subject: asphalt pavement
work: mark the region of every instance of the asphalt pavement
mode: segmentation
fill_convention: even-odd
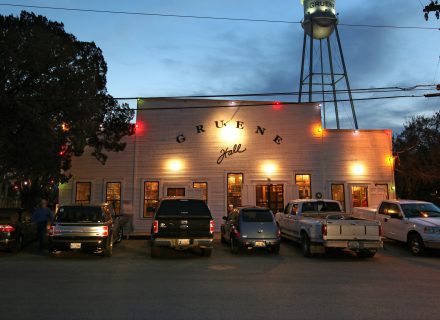
[[[422,257],[413,257],[404,245],[387,240],[385,250],[380,250],[374,258],[361,259],[349,252],[337,252],[311,258],[303,258],[299,246],[289,241],[283,241],[279,255],[263,251],[232,254],[227,246],[216,241],[212,257],[201,257],[198,251],[180,252],[166,250],[160,259],[150,258],[149,243],[146,239],[125,240],[114,248],[114,255],[110,258],[79,252],[64,252],[51,257],[47,252],[39,253],[35,242],[17,254],[0,252],[1,289],[0,294],[0,319],[175,319],[407,319],[438,319],[440,312],[439,296],[440,280],[440,252],[432,252]]]

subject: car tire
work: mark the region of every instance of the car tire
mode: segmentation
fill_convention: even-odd
[[[357,256],[361,258],[370,258],[374,257],[377,251],[378,250],[371,250],[365,249],[367,250],[363,250],[356,252]]]
[[[221,243],[225,244],[226,242],[226,240],[223,234],[223,232],[221,232]]]
[[[231,252],[235,254],[238,253],[239,253],[240,249],[238,241],[238,239],[232,236],[231,236],[230,240],[230,244]]]
[[[151,253],[150,253],[152,258],[159,258],[161,253],[161,248],[156,246],[153,246],[152,244],[151,249]]]
[[[416,256],[419,256],[423,254],[425,250],[425,246],[424,245],[423,240],[419,234],[415,233],[408,235],[408,246],[412,254]]]
[[[201,248],[201,255],[205,257],[210,257],[212,254],[212,248]]]
[[[311,251],[310,245],[310,241],[309,237],[305,234],[302,234],[301,237],[301,245],[304,258],[305,257],[310,257],[312,256]]]
[[[271,252],[275,254],[278,254],[280,250],[280,246],[279,244],[271,247]]]
[[[102,254],[105,257],[111,257],[113,254],[113,236],[111,236],[108,242],[107,246],[104,250]]]
[[[11,251],[16,253],[16,252],[20,251],[23,247],[24,241],[23,235],[19,235],[12,249],[11,250]]]
[[[116,243],[118,243],[122,242],[124,233],[123,234],[123,229],[121,226],[118,230],[117,234]]]

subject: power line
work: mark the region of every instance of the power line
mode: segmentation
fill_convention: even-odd
[[[174,14],[152,13],[147,12],[125,11],[102,10],[94,9],[68,8],[66,7],[40,6],[34,5],[18,4],[0,3],[0,6],[6,6],[27,8],[72,11],[81,12],[96,13],[111,14],[128,15],[151,16],[175,18],[197,19],[216,20],[251,22],[273,23],[296,24],[300,24],[302,21],[275,20],[263,19],[239,18],[209,16],[186,15]],[[339,23],[340,26],[353,27],[380,28],[405,29],[428,30],[440,30],[439,28],[430,27],[410,26],[386,25],[358,24]]]

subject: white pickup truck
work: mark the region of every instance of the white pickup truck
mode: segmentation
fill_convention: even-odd
[[[383,235],[390,239],[406,242],[414,255],[420,255],[424,252],[425,248],[435,248],[440,249],[440,209],[432,203],[413,200],[384,200],[379,204],[377,208],[365,208],[357,207],[353,209],[353,216],[364,219],[379,221],[383,229]]]
[[[344,214],[338,201],[332,200],[301,199],[289,201],[285,208],[284,212],[280,212],[276,214],[276,220],[281,231],[281,236],[301,243],[302,247],[303,255],[307,257],[311,256],[315,253],[324,253],[326,248],[350,249],[355,252],[359,257],[372,257],[376,254],[377,250],[383,246],[380,223],[376,221],[368,221],[352,218],[349,214]]]

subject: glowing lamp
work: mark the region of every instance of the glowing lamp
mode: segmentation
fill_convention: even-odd
[[[363,175],[365,172],[365,166],[361,164],[357,163],[353,165],[352,169],[352,173],[356,175]]]
[[[282,109],[282,103],[279,101],[275,101],[274,103],[273,101],[273,106],[271,107],[275,110],[279,110]]]
[[[227,125],[222,128],[221,129],[221,136],[222,140],[228,142],[232,142],[236,141],[239,136],[239,130],[235,128],[231,125]]]
[[[182,170],[183,166],[183,165],[182,161],[175,159],[168,161],[168,167],[171,171],[176,172]]]

